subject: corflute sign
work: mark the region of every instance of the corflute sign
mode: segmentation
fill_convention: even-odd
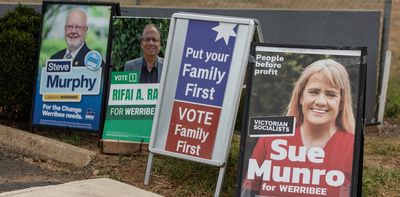
[[[135,71],[116,72],[112,72],[111,78],[110,92],[107,109],[105,124],[103,132],[103,140],[110,140],[141,143],[143,142],[148,143],[155,110],[156,103],[158,98],[158,83],[154,83],[138,84],[139,78],[138,80],[139,73]]]
[[[107,58],[109,54],[108,49],[108,37],[110,30],[111,17],[115,9],[116,4],[92,4],[49,2],[44,2],[43,7],[43,25],[39,61],[37,69],[32,117],[32,125],[55,126],[59,127],[81,129],[93,131],[99,131],[101,123],[102,115],[103,92],[105,80]]]
[[[227,80],[231,64],[233,49],[236,39],[237,24],[233,24],[196,20],[189,20],[188,28],[180,69],[176,93],[171,116],[171,120],[168,132],[166,150],[198,157],[210,159],[212,150],[214,145],[217,127],[220,118],[221,108],[225,93]]]
[[[241,162],[239,172],[240,181],[238,194],[243,197],[264,196],[356,196],[360,169],[360,160],[362,130],[363,108],[363,100],[366,64],[361,63],[365,57],[362,48],[312,48],[277,45],[255,44],[254,52],[255,62],[252,70],[247,97],[245,129],[242,133],[242,141]]]
[[[162,77],[159,91],[161,96],[157,106],[149,146],[149,156],[145,179],[145,184],[149,184],[152,162],[154,153],[189,160],[219,167],[220,169],[216,187],[215,196],[219,196],[231,142],[237,110],[249,56],[250,44],[254,34],[256,20],[251,19],[188,13],[177,13],[172,16],[164,64],[166,69]]]
[[[160,85],[160,100],[156,110],[149,147],[150,152],[167,155],[217,166],[224,166],[227,158],[242,87],[246,70],[250,45],[255,29],[255,23],[253,19],[184,13],[176,13],[172,18],[164,63],[166,70],[164,70]]]

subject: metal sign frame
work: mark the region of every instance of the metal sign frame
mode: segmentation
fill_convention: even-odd
[[[215,196],[219,196],[230,148],[234,125],[237,112],[244,79],[249,56],[251,42],[253,38],[256,25],[259,21],[252,19],[188,13],[177,13],[172,15],[169,31],[163,73],[160,84],[159,93],[161,96],[157,104],[149,146],[149,155],[145,178],[145,185],[149,185],[149,182],[154,154],[164,155],[197,162],[220,167],[219,175],[215,193]],[[172,152],[166,150],[166,146],[172,112],[173,104],[175,100],[175,94],[177,90],[179,75],[179,70],[181,66],[184,48],[188,27],[189,20],[236,24],[237,31],[236,40],[232,52],[232,59],[230,63],[229,77],[227,79],[222,102],[220,109],[220,114],[215,135],[215,140],[213,145],[210,159]],[[258,28],[259,35],[262,31]],[[189,102],[188,105],[194,104]]]

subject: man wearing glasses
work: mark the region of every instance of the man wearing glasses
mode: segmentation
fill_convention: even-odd
[[[140,76],[139,83],[157,83],[160,81],[163,62],[163,58],[159,57],[158,54],[160,50],[161,45],[160,36],[160,32],[158,28],[155,24],[147,24],[143,29],[141,41],[140,46],[143,51],[143,56],[126,62],[124,67],[124,71],[140,71]]]
[[[87,24],[87,15],[81,10],[77,9],[70,12],[69,11],[64,29],[65,33],[64,37],[67,44],[67,48],[60,51],[52,55],[50,59],[72,59],[72,66],[85,66],[84,60],[87,53],[91,51],[86,45],[85,40],[86,33],[88,29]]]

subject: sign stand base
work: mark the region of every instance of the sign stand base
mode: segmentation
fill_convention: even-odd
[[[148,153],[148,144],[146,143],[139,143],[122,141],[114,140],[101,140],[100,143],[100,151],[101,153],[112,154],[120,154],[141,155],[147,155]]]

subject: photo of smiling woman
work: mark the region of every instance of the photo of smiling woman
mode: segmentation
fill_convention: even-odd
[[[243,196],[350,196],[354,142],[355,122],[353,110],[351,85],[348,72],[342,64],[330,58],[322,58],[306,66],[297,80],[291,93],[290,101],[286,108],[284,117],[295,117],[294,136],[269,136],[259,137],[246,160],[248,167],[244,170],[241,194]]]
[[[341,183],[342,187],[329,187],[329,183],[320,185],[329,189],[325,192],[333,196],[347,196],[343,193],[349,192],[351,178],[355,122],[352,107],[350,85],[348,74],[345,68],[337,62],[331,59],[326,59],[314,62],[305,69],[297,82],[292,94],[291,100],[288,106],[286,116],[296,116],[296,137],[287,143],[297,146],[302,146],[308,149],[315,147],[322,148],[325,155],[322,162],[316,162],[316,165],[323,165],[325,170],[338,170],[344,174],[338,173],[337,178],[339,181],[336,181],[334,185]],[[339,180],[345,178],[343,181]]]
[[[287,116],[295,116],[297,121],[296,124],[301,134],[301,138],[303,146],[308,147],[321,147],[323,148],[335,139],[340,137],[340,139],[354,141],[354,136],[355,122],[352,107],[350,84],[348,74],[345,68],[339,63],[331,59],[317,61],[306,67],[296,84],[292,94],[291,100],[287,108]]]

